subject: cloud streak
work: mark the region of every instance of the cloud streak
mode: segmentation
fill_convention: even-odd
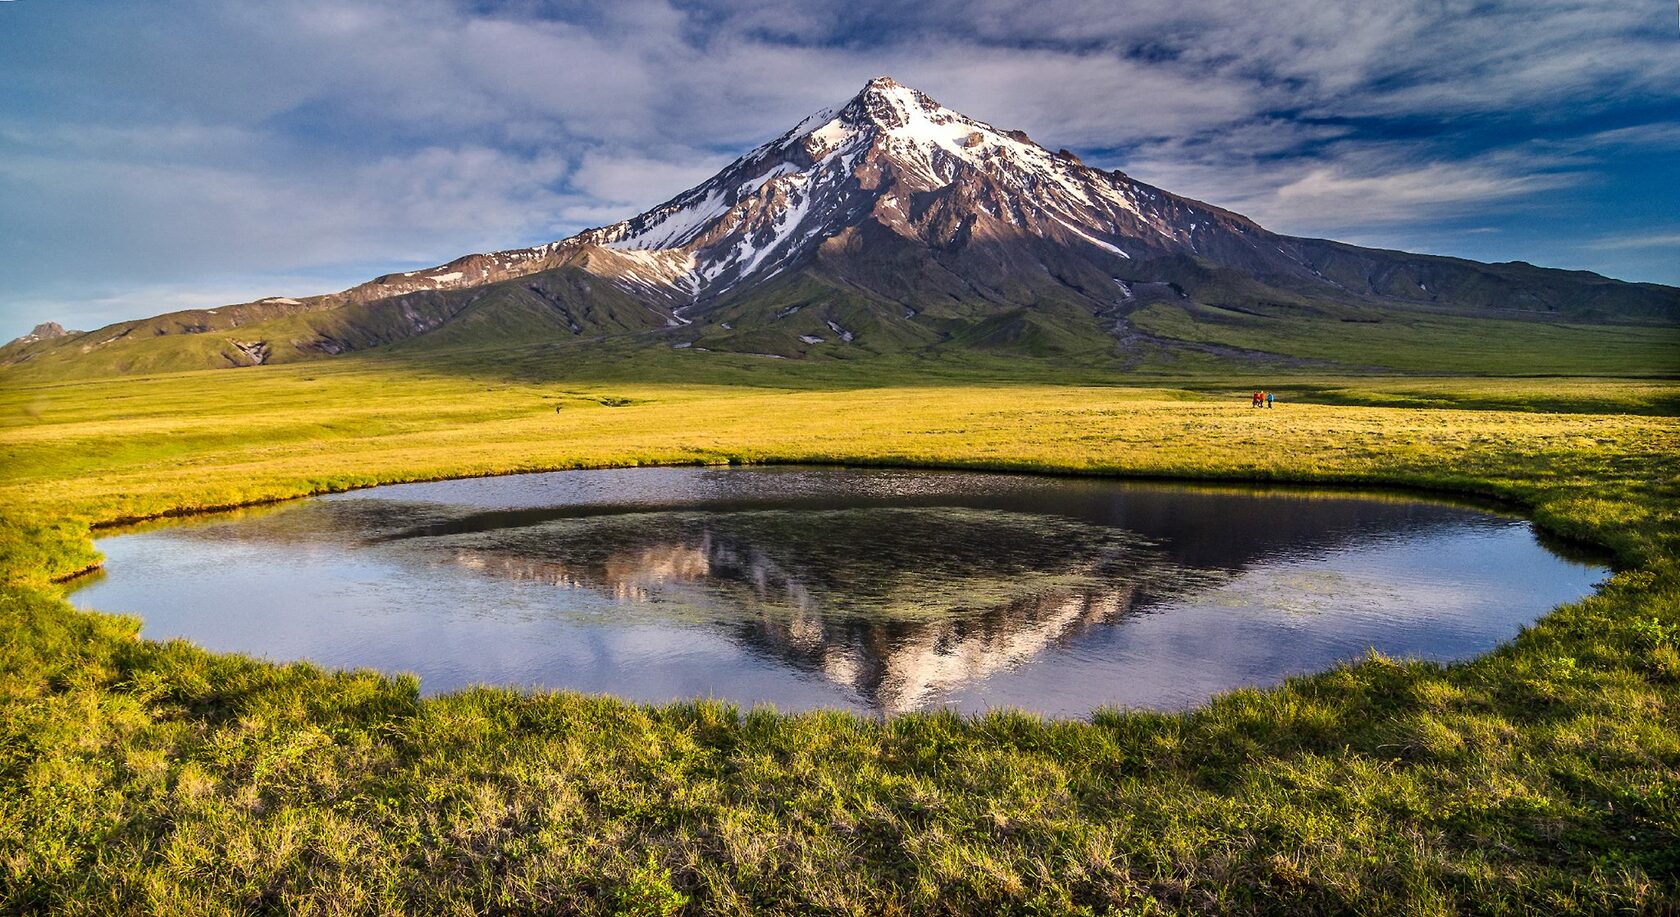
[[[1654,248],[1673,249],[1680,248],[1680,232],[1673,232],[1641,236],[1627,236],[1599,239],[1588,244],[1590,248],[1605,250],[1649,249]]]

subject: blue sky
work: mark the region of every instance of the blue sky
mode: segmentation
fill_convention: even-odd
[[[741,152],[885,73],[969,114],[1175,191],[1245,212],[1275,230],[1387,247],[1594,270],[1619,278],[1680,284],[1680,27],[1672,1],[1324,0],[1082,0],[805,3],[781,1],[599,3],[273,0],[264,3],[8,0],[0,14],[0,340],[51,319],[79,329],[180,308],[335,290],[392,270],[429,266],[468,252],[531,244],[625,217],[701,180]]]

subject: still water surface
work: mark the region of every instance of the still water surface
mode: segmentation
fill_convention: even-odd
[[[575,689],[655,702],[706,696],[791,710],[836,706],[883,714],[942,706],[971,711],[1010,706],[1061,716],[1083,716],[1102,705],[1184,708],[1234,686],[1266,685],[1376,651],[1443,661],[1484,653],[1557,604],[1586,595],[1605,569],[1551,551],[1524,521],[1463,506],[1405,498],[949,472],[792,468],[677,468],[566,472],[382,487],[101,538],[107,572],[73,594],[81,606],[140,614],[148,638],[184,637],[211,649],[417,674],[427,694],[478,684]]]

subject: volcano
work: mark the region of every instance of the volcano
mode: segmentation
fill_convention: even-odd
[[[80,333],[33,335],[0,349],[0,363],[80,362],[95,370],[126,372],[295,361],[389,346],[430,348],[515,346],[544,341],[625,339],[662,347],[785,357],[978,349],[1120,361],[1139,349],[1208,348],[1187,335],[1162,335],[1180,317],[1195,322],[1314,321],[1340,335],[1410,314],[1548,322],[1671,325],[1680,319],[1680,289],[1622,282],[1589,273],[1374,249],[1272,233],[1244,216],[1146,184],[1118,171],[1088,167],[1069,150],[1050,151],[1019,131],[1000,129],[944,107],[925,94],[882,76],[840,106],[815,113],[690,190],[630,219],[534,247],[468,255],[434,268],[386,275],[342,292],[305,298],[276,297],[213,309],[190,310]]]

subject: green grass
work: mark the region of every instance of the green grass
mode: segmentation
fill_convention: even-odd
[[[1680,421],[1673,417],[1680,385],[1652,381],[1176,376],[1147,385],[1065,384],[1046,369],[1015,365],[1009,382],[978,382],[992,367],[954,362],[917,376],[888,360],[859,371],[724,358],[694,374],[689,354],[662,355],[647,366],[561,365],[560,352],[537,349],[496,362],[419,365],[391,358],[0,388],[0,911],[45,913],[250,912],[926,913],[931,912],[1649,912],[1680,909]],[[94,562],[89,525],[401,480],[599,465],[734,461],[851,462],[1430,488],[1521,503],[1551,532],[1612,549],[1620,571],[1593,597],[1558,609],[1493,654],[1451,667],[1374,657],[1267,691],[1237,691],[1187,715],[1108,711],[1078,723],[1003,713],[973,719],[929,713],[876,721],[836,712],[790,716],[705,702],[643,707],[607,698],[478,690],[422,701],[414,679],[263,662],[136,638],[139,621],[74,610],[50,581]],[[1286,397],[1272,413],[1243,406],[1250,386],[1273,385]]]
[[[1285,314],[1259,315],[1211,306],[1156,304],[1138,311],[1131,319],[1138,328],[1165,339],[1214,345],[1327,362],[1354,368],[1378,368],[1411,372],[1517,376],[1538,375],[1649,375],[1670,378],[1680,373],[1680,329],[1666,325],[1592,325],[1461,317],[1443,314],[1390,312],[1370,321],[1339,321]]]

